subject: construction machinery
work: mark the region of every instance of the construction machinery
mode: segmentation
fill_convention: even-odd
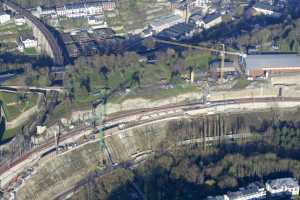
[[[109,89],[108,87],[104,87],[106,88],[102,88],[99,92],[94,93],[94,97],[95,95],[98,99],[92,102],[93,124],[94,128],[96,129],[95,131],[99,132],[99,136],[100,140],[99,141],[100,149],[103,150],[104,150],[105,146],[104,135],[105,122],[106,110],[107,96],[107,92]],[[99,105],[99,111],[97,112],[96,110]],[[99,122],[98,127],[97,129],[97,121]]]
[[[180,43],[177,42],[164,40],[158,39],[155,38],[154,40],[155,42],[164,44],[178,46],[190,49],[195,49],[205,51],[214,52],[219,54],[221,58],[220,73],[220,77],[219,79],[222,83],[224,79],[224,68],[225,56],[227,55],[231,55],[241,57],[243,58],[246,57],[246,54],[238,52],[228,51],[226,51],[225,46],[224,44],[221,44],[221,49],[206,47]],[[235,69],[240,73],[242,73],[241,69],[238,67]]]
[[[106,111],[106,107],[108,96],[108,91],[111,89],[107,86],[106,82],[106,86],[99,91],[94,93],[94,96],[98,99],[92,102],[93,123],[95,130],[96,134],[98,131],[99,135],[99,142],[100,150],[106,154],[110,165],[114,165],[111,154],[105,142],[105,123]],[[97,125],[97,121],[99,122]]]

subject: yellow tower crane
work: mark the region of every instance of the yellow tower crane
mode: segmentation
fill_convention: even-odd
[[[192,45],[188,44],[180,43],[172,41],[163,40],[159,39],[154,39],[155,42],[165,44],[177,46],[183,47],[191,49],[195,49],[204,51],[215,52],[219,54],[221,58],[220,73],[220,80],[222,83],[224,76],[224,67],[225,57],[226,55],[230,55],[242,57],[246,57],[244,53],[228,51],[225,50],[225,45],[223,44],[221,44],[222,49],[221,50],[219,49],[207,47],[201,46]],[[238,67],[237,66],[236,70],[241,73],[242,73],[241,69]]]

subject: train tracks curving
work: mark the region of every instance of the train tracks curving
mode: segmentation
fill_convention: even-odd
[[[256,102],[254,103],[290,102],[300,102],[300,97],[266,97],[262,98],[244,98],[210,102],[209,104],[203,104],[195,102],[196,103],[179,104],[175,104],[166,106],[151,108],[133,110],[129,111],[125,111],[108,115],[107,118],[106,123],[111,123],[115,121],[122,121],[131,116],[136,116],[143,115],[155,112],[165,112],[166,110],[177,109],[182,109],[183,113],[186,111],[190,110],[203,109],[215,106],[234,104],[242,104]],[[44,150],[54,145],[55,145],[55,138],[51,136],[48,141],[41,145],[27,152],[17,159],[5,165],[0,167],[0,176],[4,174],[8,170],[16,166],[21,163],[27,159],[32,155],[36,153]],[[81,133],[85,130],[92,130],[92,126],[82,126],[75,130],[69,132],[61,136],[60,140],[63,141],[76,135]],[[143,124],[142,122],[138,124]],[[167,117],[169,116],[164,116]]]

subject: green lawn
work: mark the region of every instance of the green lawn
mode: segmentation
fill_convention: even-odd
[[[25,24],[21,26],[14,25],[16,24],[13,22],[11,22],[6,24],[0,25],[0,31],[2,32],[6,32],[21,33],[25,31],[32,31],[30,27],[29,26]]]
[[[14,119],[23,112],[31,108],[35,105],[36,105],[38,96],[34,94],[30,94],[26,96],[27,100],[26,100],[22,102],[19,99],[19,95],[11,93],[8,93],[0,92],[0,100],[2,100],[4,104],[4,110],[8,121],[10,121]]]
[[[247,87],[247,86],[252,82],[248,80],[243,78],[239,78],[239,80],[238,78],[234,86],[232,87],[235,89],[243,89]]]
[[[157,0],[123,0],[119,5],[118,11],[118,15],[116,17],[108,19],[108,25],[113,27],[115,26],[119,26],[123,25],[125,31],[132,30],[140,28],[142,28],[155,18],[160,16],[169,14],[171,13],[170,8],[170,7],[165,6],[163,7],[161,3],[159,4]]]
[[[79,18],[73,19],[61,18],[59,22],[60,24],[61,29],[72,29],[83,28],[87,28],[89,27],[87,18]]]
[[[24,50],[24,54],[27,55],[37,55],[37,51],[36,48],[27,48],[25,49]]]
[[[200,92],[200,90],[198,87],[185,83],[174,84],[174,88],[166,89],[162,88],[158,88],[154,91],[150,93],[148,92],[137,88],[131,92],[126,96],[121,97],[120,99],[124,101],[125,99],[136,98],[142,98],[149,99],[154,101],[156,100],[160,100],[172,97],[175,97],[181,94],[183,94],[191,92]]]
[[[10,121],[14,119],[24,112],[25,111],[33,107],[37,102],[38,95],[34,94],[29,94],[26,96],[26,100],[22,101],[22,103],[20,100],[20,96],[16,94],[10,93],[0,92],[0,99],[3,103],[3,107],[7,120]],[[11,138],[20,131],[20,127],[16,127],[18,128],[10,129],[6,129],[0,139],[0,141],[3,141]]]
[[[4,134],[3,135],[1,139],[0,137],[0,141],[4,141],[14,137],[17,133],[21,131],[21,130],[19,127],[14,129],[9,129],[5,130]]]

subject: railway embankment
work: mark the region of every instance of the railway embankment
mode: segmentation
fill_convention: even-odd
[[[294,120],[300,116],[300,111],[297,109],[289,109],[287,110],[272,110],[260,112],[230,113],[196,117],[185,119],[179,119],[151,124],[141,127],[122,130],[116,130],[118,133],[106,138],[106,145],[111,158],[114,163],[120,163],[128,161],[138,161],[146,158],[154,152],[163,152],[169,149],[176,148],[181,148],[182,144],[195,145],[194,142],[205,147],[206,145],[217,144],[221,142],[226,138],[232,138],[228,141],[233,142],[237,139],[247,140],[252,138],[248,134],[257,134],[256,131],[260,129],[264,121],[272,119],[276,115],[279,119]],[[45,157],[35,169],[33,174],[20,188],[17,192],[17,199],[49,199],[58,194],[63,193],[65,189],[71,187],[90,173],[96,169],[101,170],[105,163],[110,163],[106,153],[102,153],[99,146],[99,141],[94,142],[59,156]],[[234,137],[239,135],[240,133],[241,137]]]

